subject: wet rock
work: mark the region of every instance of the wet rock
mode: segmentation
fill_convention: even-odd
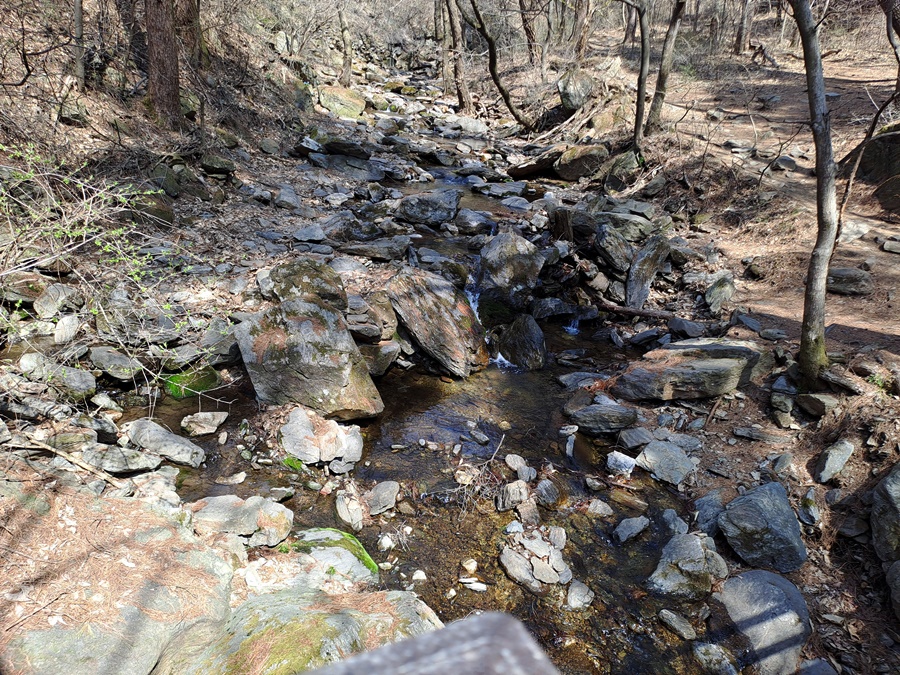
[[[639,309],[643,307],[648,298],[652,282],[668,256],[670,247],[667,239],[660,235],[655,235],[649,239],[637,253],[629,270],[626,287],[626,306]]]
[[[288,455],[295,457],[307,464],[327,463],[339,460],[337,466],[352,465],[362,459],[363,441],[359,426],[342,426],[333,420],[326,420],[312,410],[298,407],[290,412],[287,422],[279,429],[278,442]]]
[[[502,487],[495,500],[495,504],[498,511],[502,512],[510,510],[526,500],[529,496],[529,492],[527,484],[521,480],[517,480]]]
[[[874,290],[874,281],[873,277],[869,272],[856,268],[829,268],[826,280],[826,290],[832,293],[843,295],[866,295],[871,294]]]
[[[534,577],[531,564],[527,558],[519,553],[509,546],[505,546],[502,551],[499,559],[500,563],[504,570],[511,579],[523,586],[533,593],[538,594],[542,592],[543,588],[542,584]]]
[[[164,457],[176,463],[198,468],[205,459],[205,452],[201,447],[182,437],[169,431],[158,424],[148,419],[139,419],[122,425],[121,429],[131,443],[139,447]]]
[[[544,367],[546,356],[546,348],[543,332],[533,317],[526,314],[518,317],[502,334],[498,343],[500,354],[511,363],[527,370],[539,370]]]
[[[660,621],[677,635],[685,640],[692,640],[696,639],[696,632],[688,620],[679,614],[667,609],[664,609],[659,612]]]
[[[113,347],[92,347],[89,353],[89,357],[95,367],[103,371],[112,377],[125,381],[132,380],[143,368],[142,364],[136,359],[126,355]]]
[[[383,403],[369,375],[367,366],[349,332],[340,313],[324,302],[291,300],[249,318],[234,329],[245,365],[259,399],[272,404],[299,403],[327,415],[345,420],[376,415],[383,410]]]
[[[571,421],[585,433],[592,435],[597,435],[617,432],[634,424],[637,420],[637,413],[634,409],[610,402],[592,404],[576,410],[570,414]]]
[[[838,475],[844,467],[854,451],[853,444],[845,440],[840,440],[824,450],[818,459],[814,474],[816,480],[820,483],[826,483],[830,481]]]
[[[228,417],[228,412],[223,411],[221,412],[201,412],[186,416],[181,421],[181,427],[188,435],[192,437],[211,434],[215,433]]]
[[[543,479],[536,485],[534,493],[535,498],[538,504],[548,508],[554,507],[561,500],[561,494],[559,489],[554,482],[548,479]]]
[[[489,357],[485,344],[481,324],[465,297],[452,284],[441,277],[424,271],[407,268],[389,282],[387,290],[393,306],[403,324],[421,348],[451,374],[460,377],[466,377],[472,372],[487,367]]]
[[[320,104],[327,110],[342,118],[355,119],[361,115],[366,105],[365,99],[359,94],[350,89],[336,86],[321,86],[318,90]]]
[[[653,592],[668,596],[680,597],[692,600],[700,600],[706,597],[711,591],[713,583],[727,576],[728,571],[726,563],[716,551],[711,539],[693,534],[674,535],[664,547],[659,563],[647,582],[648,588]]]
[[[723,604],[732,624],[749,642],[751,647],[751,661],[761,675],[780,675],[796,672],[800,659],[800,655],[811,633],[808,610],[804,598],[794,585],[779,575],[761,570],[753,570],[727,580],[714,598]]]
[[[896,463],[888,475],[879,482],[874,491],[870,519],[871,524],[873,545],[880,559],[886,563],[892,563],[900,559],[900,463]]]
[[[406,254],[410,246],[411,238],[406,235],[397,235],[389,238],[383,238],[361,243],[347,244],[341,247],[341,251],[347,254],[363,257],[378,261],[389,261],[402,259]]]
[[[37,352],[28,352],[21,357],[18,364],[20,370],[29,380],[46,383],[68,398],[76,401],[91,397],[96,392],[96,380],[90,372],[81,369],[59,364]]]
[[[538,248],[522,237],[512,232],[506,232],[496,236],[481,250],[482,262],[480,285],[482,289],[482,298],[493,298],[514,308],[524,308],[530,292],[536,285],[545,260]]]
[[[187,506],[193,512],[192,525],[197,534],[230,533],[249,537],[248,545],[253,546],[265,545],[271,547],[284,540],[290,532],[294,515],[292,511],[272,500],[257,496],[250,497],[244,500],[234,495],[224,495],[216,497],[208,497]]]
[[[663,521],[667,530],[671,535],[680,534],[686,534],[688,531],[688,524],[681,518],[677,514],[673,509],[665,509],[662,515]]]
[[[658,480],[676,485],[680,484],[684,479],[695,467],[694,463],[689,459],[682,449],[675,444],[663,441],[654,441],[645,446],[636,460],[637,465],[648,471]]]
[[[800,568],[807,558],[806,548],[801,537],[800,526],[788,500],[786,491],[780,483],[772,482],[753,488],[730,502],[718,519],[719,527],[734,550],[747,564],[763,567],[770,567],[782,573],[790,572]]]
[[[718,520],[719,516],[725,509],[722,496],[722,490],[717,489],[711,491],[695,501],[696,517],[696,523],[699,530],[711,537],[715,536],[719,531]]]
[[[649,519],[643,516],[632,518],[627,518],[621,521],[614,531],[614,536],[617,541],[622,544],[635,537],[648,528],[650,523]]]
[[[577,580],[573,580],[569,586],[566,598],[566,604],[570,610],[579,610],[590,606],[595,596],[594,592],[585,584]]]
[[[361,497],[368,507],[370,515],[378,515],[395,507],[400,488],[400,484],[395,481],[382,481]]]
[[[594,88],[594,81],[590,74],[579,69],[575,68],[567,71],[558,81],[556,85],[564,111],[575,112],[587,103],[590,98]]]
[[[459,232],[464,235],[491,234],[496,226],[496,222],[492,219],[490,213],[481,211],[476,211],[466,208],[459,210],[454,221],[453,221]]]
[[[586,146],[574,146],[567,149],[553,164],[554,171],[562,180],[573,181],[586,176],[590,176],[598,171],[609,156],[608,150],[602,145],[588,145]]]
[[[705,675],[740,675],[736,666],[737,662],[733,655],[726,649],[719,645],[706,643],[696,643],[693,647],[693,655]]]
[[[396,213],[397,217],[408,222],[436,226],[449,221],[453,221],[457,213],[462,191],[455,189],[441,189],[407,196],[401,199],[398,205]]]
[[[612,475],[619,476],[626,478],[630,478],[632,472],[637,464],[634,458],[617,451],[608,453],[606,463],[607,469]]]

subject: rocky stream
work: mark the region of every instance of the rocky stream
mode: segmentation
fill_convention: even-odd
[[[323,86],[319,99],[333,117],[290,138],[244,140],[225,132],[198,158],[170,158],[154,175],[166,198],[147,199],[134,216],[161,218],[139,250],[154,283],[136,289],[89,259],[6,274],[0,283],[6,339],[0,370],[2,550],[6,560],[0,598],[4,623],[0,661],[3,673],[291,673],[314,668],[481,611],[507,611],[522,620],[563,673],[834,673],[828,661],[803,659],[813,629],[803,592],[787,576],[811,563],[804,539],[827,505],[792,476],[791,453],[773,450],[764,468],[735,483],[736,492],[703,491],[698,475],[732,475],[728,457],[707,454],[711,423],[729,409],[735,438],[780,445],[836,404],[835,393],[797,393],[795,365],[780,333],[730,305],[737,281],[720,263],[707,229],[653,203],[665,180],[649,179],[639,195],[615,196],[641,168],[631,152],[610,156],[604,145],[511,147],[503,140],[509,127],[453,115],[440,99],[373,84],[365,95]],[[871,537],[900,599],[900,469],[875,490]],[[741,425],[742,389],[764,385],[771,397],[772,425]],[[841,440],[823,451],[817,484],[829,484],[855,449]],[[860,374],[833,375],[844,395]]]

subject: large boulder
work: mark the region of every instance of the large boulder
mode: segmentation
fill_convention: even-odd
[[[594,88],[594,80],[589,74],[576,68],[566,72],[557,82],[557,89],[559,93],[563,109],[570,113],[576,111],[584,105],[590,98]]]
[[[557,144],[543,151],[539,154],[515,165],[508,168],[506,173],[511,177],[516,179],[534,176],[544,173],[552,169],[556,162],[569,147],[567,144]]]
[[[874,491],[870,520],[874,548],[880,559],[887,564],[900,560],[900,463],[897,463],[886,477],[879,482]]]
[[[771,482],[759,486],[732,500],[718,518],[719,527],[734,550],[749,565],[772,568],[783,573],[791,572],[801,567],[807,558],[807,551],[801,536],[799,521],[791,507],[784,487],[779,482]]]
[[[340,312],[322,301],[290,300],[255,315],[238,325],[234,331],[247,370],[259,400],[274,404],[298,403],[328,416],[346,420],[377,415],[383,410],[382,400],[369,374],[367,366],[349,332]]]
[[[716,551],[712,538],[694,534],[675,534],[664,547],[659,563],[647,582],[647,586],[652,592],[667,596],[677,597],[693,600],[702,600],[710,593],[715,582],[726,577],[728,572],[726,563]]]
[[[432,226],[436,226],[454,219],[457,213],[462,192],[456,189],[447,188],[406,196],[401,199],[396,210],[396,215],[399,219],[413,223],[419,223]]]
[[[421,348],[451,374],[458,377],[467,377],[471,372],[483,369],[489,363],[489,355],[484,340],[484,332],[478,318],[465,296],[447,280],[434,274],[413,268],[406,268],[389,282],[387,289],[392,304],[403,325]]]
[[[363,96],[347,88],[334,86],[323,86],[319,88],[319,103],[326,109],[340,117],[355,119],[361,115],[365,108],[366,102]]]
[[[94,376],[86,370],[60,364],[37,352],[30,352],[23,355],[19,361],[19,368],[26,377],[31,380],[46,383],[69,399],[80,401],[93,395],[96,390],[96,381]]]
[[[529,293],[537,284],[545,259],[537,247],[526,239],[512,232],[505,232],[496,236],[481,250],[482,264],[480,284],[482,291],[482,296],[493,299],[514,308],[523,308],[529,298]]]
[[[670,249],[669,241],[663,235],[655,235],[648,240],[636,255],[628,273],[626,288],[626,306],[641,309],[648,298],[652,282],[668,256]]]
[[[604,145],[586,145],[584,146],[574,146],[568,149],[557,159],[553,165],[554,170],[561,179],[569,181],[574,181],[593,174],[601,167],[610,154]]]
[[[347,309],[347,295],[340,275],[330,266],[315,260],[301,257],[273,268],[267,275],[263,274],[258,275],[258,282],[261,291],[267,297],[274,297],[282,301],[295,300],[313,301],[317,298],[342,311]]]
[[[331,420],[326,420],[312,410],[300,407],[291,411],[287,421],[280,429],[278,435],[279,443],[288,455],[298,458],[306,464],[330,463],[331,473],[344,473],[362,458],[363,440],[359,426],[342,426]]]
[[[191,524],[197,534],[204,535],[223,533],[232,534],[247,538],[248,545],[273,547],[285,539],[290,532],[294,516],[293,512],[275,501],[258,496],[251,496],[245,500],[233,495],[223,495],[215,497],[208,497],[185,506],[192,514]]]
[[[767,371],[771,359],[755,343],[721,338],[698,338],[671,343],[644,355],[642,360],[633,363],[619,376],[611,391],[617,396],[630,400],[671,400],[704,398],[729,393]]]
[[[753,570],[727,580],[713,597],[723,605],[731,626],[749,642],[750,650],[747,666],[752,666],[759,675],[787,675],[795,672],[800,662],[801,653],[811,633],[811,627],[807,605],[800,591],[790,582],[777,574],[760,570]]]
[[[539,370],[544,367],[546,356],[546,346],[543,332],[533,317],[527,314],[520,316],[504,330],[499,340],[499,353],[508,361],[516,366],[530,370]]]

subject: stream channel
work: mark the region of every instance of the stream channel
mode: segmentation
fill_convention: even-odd
[[[603,476],[609,443],[577,434],[568,454],[561,428],[569,424],[561,410],[571,395],[556,379],[572,371],[604,371],[626,357],[607,343],[590,339],[594,329],[588,322],[580,331],[570,323],[542,322],[548,353],[546,368],[529,373],[494,359],[486,370],[459,381],[417,369],[394,368],[377,383],[386,408],[378,418],[363,424],[364,457],[352,473],[363,489],[387,479],[401,482],[407,508],[384,515],[356,534],[382,568],[380,585],[386,589],[413,589],[447,622],[481,611],[506,611],[524,622],[563,673],[685,673],[695,664],[686,646],[660,626],[656,617],[663,604],[642,590],[670,534],[662,523],[661,511],[672,508],[685,517],[684,500],[643,473],[621,488],[612,483],[598,493],[586,487],[585,475]],[[201,470],[183,470],[178,489],[185,502],[220,494],[267,495],[272,487],[294,487],[297,493],[284,504],[295,513],[295,528],[326,527],[348,528],[335,517],[334,496],[318,489],[326,479],[301,477],[276,462],[268,466],[246,460],[254,438],[244,422],[260,414],[246,378],[232,389],[217,392],[218,401],[162,399],[152,412],[159,423],[177,430],[182,417],[199,410],[229,410],[228,439],[222,446],[214,439],[202,442],[209,458]],[[568,539],[563,555],[573,574],[596,594],[592,604],[584,610],[567,610],[565,585],[553,585],[543,597],[534,596],[508,578],[497,560],[516,512],[497,513],[490,497],[513,476],[501,459],[508,453],[517,453],[559,488],[561,498],[554,508],[540,508],[543,524],[565,527]],[[611,535],[620,520],[641,515],[651,519],[650,529],[620,546]],[[474,258],[461,244],[427,234],[414,240],[414,245],[431,247],[446,256]],[[453,478],[461,463],[482,468],[480,500]],[[494,212],[503,211],[495,199],[466,191],[461,207]],[[458,583],[469,575],[460,564],[471,557],[479,563],[475,575],[487,588],[479,593]],[[615,513],[607,519],[587,514],[587,505],[596,497],[610,503]],[[421,189],[461,186],[458,177],[442,173],[437,183],[421,184]],[[221,478],[245,471],[248,479],[237,485],[221,484]],[[391,551],[380,551],[377,543],[384,533],[397,543]],[[129,410],[125,419],[148,414],[140,408]],[[411,581],[416,570],[425,571],[426,581]],[[680,607],[688,617],[701,608]]]

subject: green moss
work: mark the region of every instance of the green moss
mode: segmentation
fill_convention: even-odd
[[[267,675],[289,675],[319,667],[325,664],[326,660],[322,655],[322,646],[325,641],[338,638],[339,630],[327,622],[327,614],[313,614],[303,620],[299,620],[286,624],[272,622],[269,626],[244,640],[238,650],[229,657],[226,671],[227,675],[244,675],[251,672]]]
[[[177,399],[182,399],[198,395],[218,386],[221,382],[218,372],[208,365],[198,369],[194,369],[162,377],[164,388],[169,395]]]
[[[323,540],[315,541],[296,541],[291,544],[292,549],[299,552],[309,553],[315,548],[320,548],[334,546],[343,548],[351,553],[355,557],[370,571],[377,576],[378,572],[378,567],[359,540],[351,534],[332,528],[319,528],[322,530],[340,535],[340,539]]]
[[[305,469],[303,462],[297,458],[292,456],[284,457],[283,464],[290,469],[297,472],[303,472]]]

